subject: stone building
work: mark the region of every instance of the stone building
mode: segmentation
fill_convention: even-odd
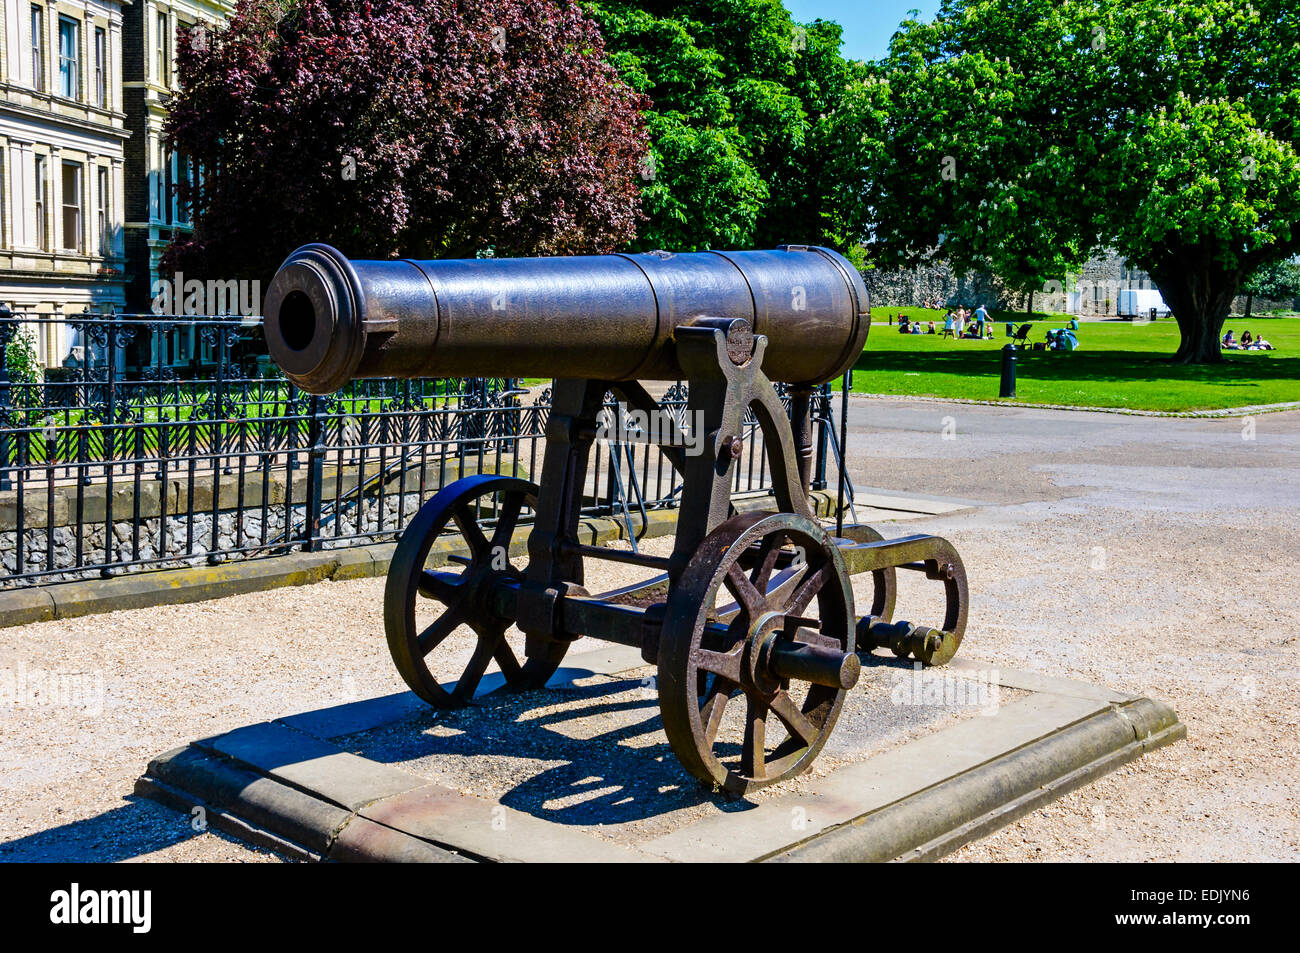
[[[1008,288],[995,276],[986,272],[958,273],[942,262],[916,268],[892,271],[864,271],[863,276],[871,293],[874,305],[893,307],[919,307],[937,300],[947,306],[984,304],[992,309],[1020,310],[1027,306],[1025,294]],[[1112,254],[1093,258],[1076,274],[1062,276],[1060,280],[1046,282],[1036,294],[1033,304],[1035,310],[1097,316],[1120,314],[1122,290],[1154,290],[1154,284],[1146,273],[1132,267],[1120,256]]]
[[[947,306],[984,304],[991,309],[1013,308],[1017,306],[1016,295],[1003,287],[995,277],[986,272],[957,273],[945,263],[935,263],[915,268],[885,271],[870,268],[861,272],[871,297],[872,306],[901,307],[921,307],[933,305],[937,301]]]
[[[1134,267],[1121,256],[1114,253],[1093,258],[1077,274],[1064,275],[1059,281],[1049,281],[1036,293],[1033,304],[1035,311],[1102,317],[1146,314],[1152,306],[1163,316],[1168,309],[1154,282],[1146,272]],[[1006,289],[994,275],[978,272],[958,274],[945,264],[936,263],[916,268],[891,271],[865,270],[863,277],[871,293],[873,306],[898,307],[921,307],[939,300],[946,306],[985,304],[992,309],[1020,310],[1026,307],[1025,294]],[[1276,310],[1300,310],[1300,299],[1278,301],[1256,298],[1251,304],[1253,314],[1261,314]],[[1243,314],[1248,299],[1242,294],[1233,301],[1232,314]]]
[[[122,309],[126,301],[123,235],[125,122],[120,74],[124,4],[112,0],[3,0],[4,42],[0,46],[0,301],[18,311],[57,315]],[[40,359],[49,366],[61,363],[74,343],[69,328],[56,320],[39,325],[35,343]]]
[[[125,246],[131,267],[127,287],[127,301],[132,311],[149,312],[156,280],[171,278],[160,273],[160,258],[175,235],[191,230],[189,214],[177,196],[178,183],[197,174],[186,157],[167,150],[163,135],[169,102],[177,88],[175,67],[177,31],[200,23],[209,27],[225,20],[235,4],[211,0],[136,0],[124,15],[123,64],[123,92],[127,128],[131,134],[126,146],[126,197]],[[201,32],[191,42],[205,42]]]
[[[80,343],[60,317],[85,312],[149,312],[162,253],[174,236],[191,228],[187,211],[178,199],[178,183],[194,174],[186,158],[167,150],[162,135],[168,104],[176,89],[175,59],[178,29],[200,23],[214,25],[226,19],[234,3],[189,0],[2,0],[4,15],[4,42],[0,46],[0,301],[19,312],[51,316],[37,327],[36,353],[48,367],[63,363]],[[179,336],[166,342],[168,363],[187,361],[197,342]]]
[[[994,275],[987,272],[958,273],[942,262],[920,267],[883,272],[868,269],[862,274],[875,306],[899,308],[918,307],[938,301],[948,306],[985,304],[989,308],[1013,311],[1026,307],[1026,297],[1022,291],[1011,290]],[[1098,316],[1118,315],[1126,298],[1124,291],[1155,291],[1149,274],[1130,266],[1120,255],[1104,255],[1091,260],[1076,274],[1065,274],[1060,281],[1047,281],[1034,296],[1034,310]]]

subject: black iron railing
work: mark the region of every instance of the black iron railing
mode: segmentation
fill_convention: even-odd
[[[393,540],[421,503],[453,478],[481,471],[535,477],[540,473],[551,391],[542,383],[506,379],[362,380],[327,398],[297,391],[262,355],[260,319],[145,315],[13,315],[0,308],[0,588],[71,578]],[[682,485],[668,460],[626,415],[611,399],[605,413],[609,436],[599,441],[591,458],[586,511],[594,515],[630,516],[675,505]],[[829,387],[814,393],[814,487],[827,487],[828,457],[839,458]],[[734,488],[737,495],[769,492],[770,476],[757,423],[750,420]],[[686,386],[677,383],[660,395],[665,410],[687,425]],[[20,348],[57,366],[29,373],[30,361],[9,360]]]

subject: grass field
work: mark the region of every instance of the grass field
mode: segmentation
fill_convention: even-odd
[[[1171,411],[1212,409],[1300,400],[1300,318],[1253,317],[1247,322],[1234,318],[1225,325],[1239,336],[1246,327],[1278,348],[1271,352],[1225,352],[1227,363],[1215,366],[1177,366],[1168,362],[1180,342],[1177,325],[1171,318],[1137,325],[1119,321],[1084,322],[1077,332],[1081,350],[1067,353],[1018,349],[1017,402],[1043,403]],[[983,341],[945,339],[938,335],[902,335],[887,320],[901,313],[942,326],[942,311],[914,308],[873,308],[872,329],[864,352],[854,371],[853,389],[857,392],[978,399],[998,399],[1001,349],[1007,342],[1003,323],[994,324],[995,339]],[[1043,341],[1046,329],[1064,327],[1068,317],[1036,315],[1029,341]]]

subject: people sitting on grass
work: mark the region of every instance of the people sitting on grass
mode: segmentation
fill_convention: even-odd
[[[899,318],[898,330],[900,334],[906,334],[910,333],[909,320],[905,315],[900,315]]]
[[[1073,351],[1078,349],[1079,345],[1077,337],[1072,331],[1063,328],[1047,330],[1045,346],[1047,350],[1056,351]]]
[[[911,322],[910,333],[915,334],[919,334],[923,333],[923,329],[919,320]]]
[[[1228,330],[1222,340],[1222,349],[1227,350],[1262,351],[1270,351],[1276,348],[1262,336],[1255,336],[1248,330],[1244,330],[1239,340],[1235,338],[1232,330]]]
[[[934,320],[929,320],[927,334],[933,335],[936,334],[936,326]]]

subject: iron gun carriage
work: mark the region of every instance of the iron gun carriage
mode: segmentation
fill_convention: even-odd
[[[424,504],[405,529],[390,565],[383,607],[388,644],[398,670],[413,692],[436,707],[468,704],[493,661],[510,690],[544,686],[576,639],[585,636],[638,647],[647,663],[655,665],[663,729],[682,764],[704,783],[738,794],[792,777],[808,768],[830,735],[865,654],[880,646],[932,666],[952,659],[965,631],[968,597],[963,562],[949,542],[931,535],[885,540],[867,525],[845,526],[838,535],[816,518],[809,496],[812,389],[845,373],[863,349],[870,323],[868,294],[855,268],[832,250],[801,245],[758,251],[447,261],[350,261],[329,246],[308,244],[289,257],[267,290],[265,330],[271,354],[294,383],[315,394],[329,393],[358,377],[508,376],[555,379],[540,481],[505,474],[474,474],[449,483]],[[672,555],[658,556],[586,545],[578,537],[589,458],[607,393],[648,416],[663,410],[643,382],[687,380],[687,416],[696,440],[669,429],[661,449],[682,479],[680,504]],[[748,412],[759,422],[772,479],[772,509],[738,513],[731,500],[732,469],[743,451],[743,420]],[[899,569],[917,571],[944,586],[945,618],[934,628],[893,620]],[[660,575],[634,590],[592,596],[584,587],[584,560],[631,562]],[[439,647],[465,625],[476,639],[460,677],[439,665]],[[466,556],[451,566],[429,565],[435,539],[459,533]],[[872,606],[862,617],[855,610],[852,576],[872,574]],[[719,737],[723,720],[739,716],[738,741]],[[512,625],[524,634],[522,654],[505,638]],[[789,384],[788,414],[773,382]],[[526,534],[526,565],[515,564]],[[519,527],[526,510],[533,514],[531,529]]]

